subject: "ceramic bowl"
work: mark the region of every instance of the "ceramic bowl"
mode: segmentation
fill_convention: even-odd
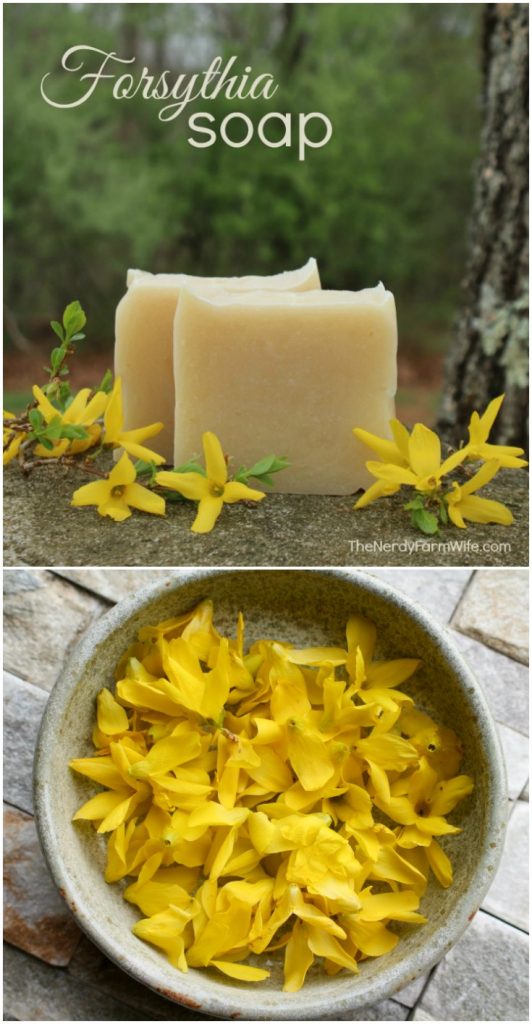
[[[254,1020],[340,1019],[388,997],[427,970],[448,951],[472,918],[493,879],[504,839],[507,803],[505,773],[495,728],[479,686],[445,631],[424,611],[405,596],[366,573],[340,570],[184,570],[179,576],[140,591],[121,602],[92,627],[72,655],[49,699],[38,743],[35,770],[35,795],[38,826],[43,849],[55,882],[87,935],[117,964],[141,982],[174,1001],[216,1018]],[[283,993],[281,964],[274,963],[271,978],[258,986],[236,982],[206,970],[180,973],[163,955],[130,933],[138,911],[122,899],[119,886],[104,883],[105,841],[84,824],[70,822],[75,811],[97,788],[68,769],[68,759],[91,754],[90,738],[98,689],[112,684],[114,666],[143,624],[154,624],[188,610],[205,597],[213,598],[217,628],[233,636],[237,611],[245,612],[247,642],[267,635],[302,645],[342,645],[348,615],[361,611],[377,624],[380,657],[419,657],[424,665],[407,687],[420,707],[459,733],[466,750],[462,770],[475,778],[475,792],[454,811],[451,820],[464,830],[445,844],[454,864],[455,880],[447,891],[431,880],[420,907],[430,921],[424,927],[401,926],[402,939],[389,955],[360,963],[360,973],[328,977],[315,965],[299,993]]]

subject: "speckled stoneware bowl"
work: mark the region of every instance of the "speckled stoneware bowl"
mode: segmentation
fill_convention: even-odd
[[[426,613],[401,594],[365,573],[331,570],[186,570],[178,577],[134,593],[97,622],[76,649],[50,697],[44,717],[36,754],[35,789],[38,825],[44,852],[56,883],[83,928],[110,958],[140,981],[170,999],[217,1018],[240,1018],[246,1020],[345,1019],[358,1009],[384,999],[427,970],[445,954],[471,920],[493,878],[503,843],[507,805],[505,774],[495,729],[480,689],[446,633]],[[423,659],[423,668],[406,687],[421,707],[458,732],[465,746],[464,771],[474,776],[475,790],[450,817],[464,830],[445,844],[454,863],[455,881],[446,892],[432,880],[421,905],[430,922],[422,927],[400,926],[403,937],[393,952],[381,958],[362,962],[358,976],[345,973],[331,979],[314,966],[301,992],[283,994],[281,964],[275,965],[268,981],[256,986],[232,981],[213,971],[178,972],[158,951],[134,937],[129,929],[138,916],[136,909],[122,899],[119,886],[104,883],[105,841],[83,823],[71,824],[72,813],[98,788],[67,769],[69,758],[90,755],[96,691],[112,684],[115,664],[143,624],[154,624],[188,610],[205,597],[213,598],[217,628],[233,636],[237,611],[245,613],[247,642],[267,635],[302,645],[343,645],[345,624],[350,613],[361,612],[377,623],[380,657],[414,656]]]

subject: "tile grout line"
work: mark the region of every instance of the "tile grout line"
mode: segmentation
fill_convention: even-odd
[[[114,607],[117,602],[112,599],[107,597],[100,592],[89,586],[86,586],[77,580],[73,580],[63,574],[52,566],[48,571],[57,579],[83,593],[89,594],[94,598],[100,600],[109,606],[108,609]],[[104,614],[105,610],[101,612]]]

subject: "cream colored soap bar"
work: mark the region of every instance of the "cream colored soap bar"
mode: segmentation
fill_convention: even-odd
[[[361,291],[310,291],[302,293],[250,292],[238,295],[220,291],[201,294],[188,289],[182,290],[174,327],[174,363],[176,390],[175,466],[201,452],[201,434],[208,430],[218,434],[225,451],[234,456],[234,468],[252,465],[258,458],[271,454],[288,457],[292,466],[278,475],[276,490],[295,493],[348,494],[371,481],[364,464],[369,452],[353,437],[352,428],[358,426],[381,435],[390,436],[389,420],[393,417],[396,382],[397,327],[394,296],[382,286]]]
[[[156,421],[164,422],[164,430],[150,442],[150,447],[164,456],[168,462],[172,462],[174,439],[174,381],[172,347],[174,317],[182,287],[208,289],[221,287],[232,292],[260,289],[292,290],[297,291],[320,288],[320,282],[316,261],[311,258],[303,268],[267,277],[251,276],[228,278],[201,278],[183,274],[173,275],[159,274],[155,275],[138,270],[129,270],[127,276],[128,290],[117,306],[115,330],[115,375],[122,378],[124,421],[126,429],[134,429]]]

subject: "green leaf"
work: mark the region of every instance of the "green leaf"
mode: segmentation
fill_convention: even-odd
[[[65,353],[64,349],[61,347],[57,347],[52,350],[50,357],[51,361],[52,372],[56,372],[60,365],[64,357]]]
[[[70,340],[73,341],[79,341],[85,339],[86,335],[83,333],[77,333],[71,337]]]
[[[181,473],[194,472],[198,473],[203,476],[205,476],[205,470],[200,464],[193,460],[192,460],[178,467],[174,467],[171,471],[177,473]]]
[[[154,480],[158,468],[156,464],[152,461],[136,460],[135,466],[137,477],[142,476],[148,476],[150,482]]]
[[[429,535],[433,535],[439,532],[437,516],[423,508],[417,508],[411,511],[411,521],[415,527],[425,534]]]
[[[89,437],[89,433],[82,425],[62,424],[61,427],[60,437],[75,440],[84,440]]]
[[[276,460],[274,454],[263,458],[257,462],[247,471],[248,475],[256,477],[260,476],[264,473],[270,472]]]
[[[275,483],[270,475],[281,471],[289,466],[289,461],[284,457],[277,457],[272,454],[261,459],[250,468],[240,467],[235,475],[234,479],[245,484],[249,479],[253,479],[271,486]]]
[[[62,325],[54,320],[49,323],[52,329],[62,342],[64,340],[64,333]]]
[[[96,389],[97,391],[101,391],[107,394],[111,392],[113,385],[113,374],[111,370],[107,368],[100,384]]]
[[[63,325],[66,337],[69,341],[83,328],[86,323],[86,316],[79,301],[75,300],[66,307],[63,314]]]
[[[30,423],[34,430],[41,428],[44,421],[41,412],[37,409],[34,408],[29,410],[28,417]]]
[[[59,385],[58,390],[57,400],[60,407],[61,411],[65,411],[66,407],[70,404],[71,395],[71,391],[70,384],[65,381],[61,381]]]
[[[41,432],[41,437],[47,437],[52,440],[60,439],[62,427],[61,417],[57,414],[46,426]]]
[[[405,510],[409,510],[424,509],[424,501],[423,496],[419,495],[404,505]]]
[[[52,450],[54,447],[53,442],[46,437],[47,436],[43,436],[39,438],[40,443],[48,450]]]

